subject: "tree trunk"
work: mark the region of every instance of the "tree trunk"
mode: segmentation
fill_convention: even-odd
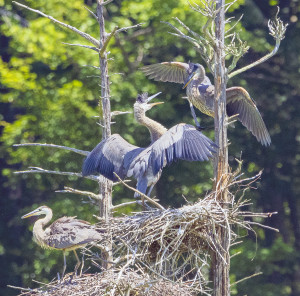
[[[110,95],[110,87],[109,83],[108,68],[107,53],[105,50],[102,54],[99,54],[99,58],[101,73],[101,101],[99,102],[100,114],[100,120],[103,127],[102,135],[102,139],[108,138],[111,134],[111,118]],[[112,199],[112,181],[109,180],[102,176],[99,176],[99,183],[100,191],[102,198],[100,202],[100,216],[108,223],[111,215]],[[105,27],[105,23],[103,13],[103,0],[97,0],[97,16],[99,25],[100,33],[100,49],[104,46],[106,38]],[[112,262],[112,242],[108,243],[106,252],[103,252],[103,266],[106,270],[111,266],[110,262]]]
[[[217,44],[215,52],[215,71],[214,75],[215,91],[215,100],[214,111],[215,115],[214,119],[215,127],[215,140],[217,145],[219,146],[218,155],[215,159],[214,166],[214,171],[215,189],[219,193],[217,197],[218,200],[223,207],[226,207],[226,202],[228,202],[228,197],[227,190],[223,188],[228,176],[228,156],[227,133],[226,102],[226,83],[227,81],[225,63],[224,44],[225,9],[224,11],[225,0],[218,0],[216,4],[216,10],[219,10],[215,22],[216,40]],[[230,295],[230,284],[229,273],[230,263],[229,248],[230,246],[229,231],[226,227],[218,227],[216,230],[216,241],[219,243],[218,252],[214,252],[212,263],[214,288],[213,295],[216,296],[226,296]]]

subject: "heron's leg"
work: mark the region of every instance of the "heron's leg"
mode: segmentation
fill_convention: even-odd
[[[194,107],[190,101],[188,101],[190,106],[191,112],[192,115],[195,122],[195,124],[197,128],[197,129],[201,129],[200,124],[196,116],[196,114],[194,108]]]
[[[154,185],[155,184],[152,184],[149,189],[147,194],[146,195],[150,197],[150,195],[153,189]]]
[[[82,275],[83,270],[84,266],[84,254],[86,253],[83,253],[82,258],[81,267],[79,277],[83,276]]]
[[[64,264],[62,275],[61,279],[63,280],[66,269],[66,252],[67,251],[63,250]]]
[[[74,272],[75,276],[77,276],[77,271],[81,263],[81,261],[80,261],[76,252],[76,250],[73,250],[74,253],[77,261]]]

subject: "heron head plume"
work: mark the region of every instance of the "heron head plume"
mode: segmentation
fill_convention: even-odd
[[[154,106],[156,105],[163,104],[163,102],[157,102],[149,104],[150,101],[161,93],[162,92],[160,92],[148,97],[148,93],[143,93],[138,95],[136,101],[134,105],[134,111],[135,113],[140,112],[144,112],[144,113],[149,110]]]
[[[21,219],[23,219],[33,216],[46,215],[51,212],[52,213],[51,209],[49,207],[45,206],[42,206],[22,216]]]
[[[205,78],[205,71],[204,67],[200,64],[189,63],[188,76],[184,83],[183,90],[193,79],[197,79],[201,81]]]

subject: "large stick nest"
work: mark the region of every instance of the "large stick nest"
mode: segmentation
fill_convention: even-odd
[[[203,199],[192,205],[187,205],[177,209],[159,209],[138,213],[132,216],[128,216],[112,218],[109,224],[99,223],[99,230],[103,231],[113,237],[115,265],[137,266],[146,270],[150,274],[177,282],[183,282],[199,292],[207,294],[207,278],[211,252],[217,253],[221,259],[225,261],[224,255],[228,251],[224,249],[219,239],[218,230],[224,228],[229,246],[239,237],[236,233],[237,227],[252,231],[252,224],[263,225],[244,218],[253,217],[267,218],[273,213],[253,213],[241,209],[248,205],[248,201],[236,201],[236,196],[228,191],[232,185],[240,185],[240,182],[227,177],[227,187],[223,183],[222,191],[226,190],[229,197],[227,203],[220,201],[219,197],[222,192],[218,189],[210,193]],[[242,180],[242,182],[249,181],[242,190],[242,196],[245,189],[260,176],[260,174],[252,178]]]
[[[149,275],[131,270],[124,272],[109,271],[90,275],[85,275],[79,278],[67,279],[68,276],[65,277],[64,282],[61,283],[57,281],[47,284],[39,288],[30,290],[24,289],[20,296],[101,296],[148,296],[188,296],[197,295],[189,287],[183,284],[173,282],[160,279],[149,278]]]

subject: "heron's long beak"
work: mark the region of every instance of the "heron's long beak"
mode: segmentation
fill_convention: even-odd
[[[151,101],[151,100],[163,92],[159,92],[155,94],[150,97],[148,97],[147,102],[147,103]]]
[[[183,89],[187,87],[187,86],[191,81],[193,78],[195,74],[195,72],[194,72],[190,74],[186,80],[184,85],[183,88]]]
[[[165,102],[154,102],[156,103],[148,104],[150,107],[151,108],[156,105],[162,104]]]
[[[37,209],[35,210],[34,210],[22,216],[21,219],[24,219],[29,217],[38,215],[39,210]]]

